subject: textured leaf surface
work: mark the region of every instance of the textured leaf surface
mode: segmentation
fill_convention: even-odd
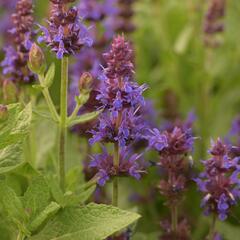
[[[0,149],[2,149],[9,145],[14,144],[18,142],[23,140],[26,136],[28,132],[31,121],[32,114],[31,105],[32,104],[28,104],[22,111],[20,105],[21,104],[14,104],[12,105],[8,105],[8,109],[9,115],[8,119],[3,123],[1,123],[0,130],[0,138],[1,140],[0,145]]]
[[[0,181],[0,200],[2,204],[2,205],[9,216],[14,222],[18,221],[19,222],[25,221],[27,217],[26,216],[21,200],[19,198],[12,189],[8,187],[6,183],[4,181]]]
[[[35,177],[27,190],[24,195],[23,200],[24,206],[26,210],[30,213],[31,218],[33,218],[39,213],[44,210],[47,205],[48,205],[50,197],[50,193],[49,188],[45,180],[42,176],[37,176],[39,177]]]
[[[96,240],[102,240],[120,230],[126,227],[130,224],[137,220],[140,216],[138,214],[125,211],[119,209],[114,207],[100,204],[91,204],[78,208],[67,208],[60,210],[56,216],[51,220],[47,224],[40,233],[28,239],[33,240]]]
[[[36,137],[37,146],[36,153],[36,166],[39,167],[43,167],[45,166],[47,157],[53,149],[55,145],[56,142],[57,130],[56,126],[51,120],[39,118],[35,121]]]
[[[41,212],[40,213],[30,224],[28,228],[30,232],[32,232],[36,231],[46,222],[53,216],[54,216],[61,207],[60,205],[54,202],[52,202]]]
[[[65,205],[64,195],[58,183],[55,178],[49,177],[47,181],[48,181],[48,184],[50,188],[50,191],[54,200],[62,206],[66,206]]]
[[[20,143],[15,144],[11,145],[10,145],[0,150],[0,174],[2,174],[13,170],[19,166],[23,161],[23,149]]]
[[[23,164],[23,150],[22,145],[24,140],[28,133],[31,122],[32,112],[31,108],[31,104],[28,104],[22,111],[20,105],[21,104],[13,104],[8,106],[8,110],[9,116],[7,120],[0,125],[0,140],[1,138],[0,145],[0,174],[8,172],[13,170]]]

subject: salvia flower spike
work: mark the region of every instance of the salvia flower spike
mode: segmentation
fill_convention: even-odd
[[[90,167],[96,168],[100,177],[99,184],[104,185],[107,180],[114,176],[129,175],[139,179],[142,173],[144,173],[144,168],[138,161],[141,155],[135,155],[134,153],[128,154],[133,143],[144,137],[145,122],[144,122],[140,113],[139,109],[144,106],[144,99],[142,95],[143,91],[147,88],[144,86],[139,86],[134,80],[134,66],[132,62],[132,56],[133,52],[129,43],[125,40],[124,36],[117,36],[113,41],[110,51],[103,56],[106,61],[106,65],[101,76],[102,81],[97,98],[102,105],[104,111],[99,118],[99,122],[96,127],[96,128],[91,131],[93,137],[88,141],[92,144],[99,142],[106,143],[110,142],[113,143],[118,153],[117,166],[114,157],[105,153],[94,157]]]
[[[205,169],[195,180],[198,186],[199,190],[203,193],[203,197],[201,205],[204,209],[204,213],[207,215],[212,214],[218,215],[218,218],[223,221],[227,218],[233,205],[236,205],[239,200],[240,194],[240,182],[238,178],[240,170],[240,158],[238,157],[232,156],[231,148],[227,145],[219,138],[216,142],[212,142],[212,146],[209,152],[211,156],[208,160],[202,161]]]
[[[32,82],[35,78],[34,74],[30,72],[27,66],[28,59],[29,55],[29,51],[32,45],[32,41],[34,34],[33,28],[34,20],[32,15],[33,13],[33,5],[31,0],[19,0],[16,5],[15,11],[12,15],[13,28],[9,30],[14,40],[13,46],[7,46],[5,49],[5,57],[1,64],[3,69],[3,73],[6,77],[8,79],[12,81],[19,82]]]
[[[81,50],[83,46],[91,46],[93,42],[91,37],[89,36],[88,29],[82,22],[77,7],[67,7],[67,3],[75,2],[68,0],[70,1],[50,0],[53,4],[50,19],[46,22],[48,22],[48,27],[40,26],[42,32],[42,36],[39,37],[39,42],[44,42],[50,47],[53,52],[55,52],[58,59],[62,59],[65,56],[73,55],[77,53]]]

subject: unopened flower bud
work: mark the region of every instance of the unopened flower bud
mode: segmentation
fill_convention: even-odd
[[[84,72],[81,76],[79,82],[79,89],[80,93],[84,94],[88,94],[91,90],[92,89],[93,79],[92,75],[88,72]]]
[[[8,110],[6,106],[1,104],[0,105],[0,122],[7,120],[8,116]]]
[[[46,65],[45,58],[44,54],[42,50],[38,45],[34,43],[31,48],[29,54],[29,67],[31,71],[37,74],[45,73],[44,72],[46,68]]]
[[[15,86],[14,82],[7,80],[6,79],[3,83],[3,95],[4,101],[8,104],[17,102],[17,91],[18,93],[17,89],[16,84]]]

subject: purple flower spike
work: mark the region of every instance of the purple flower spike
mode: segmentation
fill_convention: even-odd
[[[113,177],[116,176],[131,176],[138,180],[142,177],[141,176],[145,171],[144,169],[145,167],[142,160],[141,159],[142,155],[137,154],[133,154],[131,148],[127,147],[122,148],[121,152],[120,153],[120,163],[118,169],[115,168],[113,162],[113,158],[112,156],[108,154],[107,150],[103,146],[101,154],[93,155],[92,160],[88,166],[97,170],[98,182],[100,186],[106,185],[104,184]]]
[[[203,193],[204,197],[202,202],[202,206],[207,214],[217,214],[220,220],[223,221],[228,217],[231,207],[236,204],[239,199],[240,183],[238,177],[240,172],[239,168],[240,164],[240,158],[233,157],[231,152],[231,148],[223,143],[221,139],[217,139],[216,143],[212,141],[212,146],[209,152],[212,156],[211,158],[203,162],[205,168],[204,172],[200,174],[199,178],[195,180],[198,186],[200,191]]]
[[[3,74],[6,76],[7,80],[24,83],[31,82],[35,80],[35,76],[30,72],[27,66],[28,59],[29,55],[29,51],[32,44],[32,39],[35,34],[33,31],[33,24],[34,20],[32,15],[33,11],[33,6],[31,0],[19,0],[16,5],[15,11],[12,15],[12,22],[13,28],[9,31],[13,38],[14,46],[7,46],[5,49],[5,57],[1,64],[3,70]]]
[[[48,21],[48,28],[40,27],[40,30],[42,30],[42,35],[39,39],[40,42],[44,41],[48,46],[50,46],[52,51],[56,53],[57,58],[60,59],[64,56],[73,55],[79,52],[83,46],[91,46],[93,42],[89,35],[87,27],[83,25],[80,19],[79,13],[77,8],[73,7],[67,8],[66,5],[67,4],[74,1],[62,1],[50,0],[53,4],[50,18]]]
[[[131,143],[143,138],[146,132],[146,124],[141,115],[141,107],[143,107],[145,102],[142,94],[146,87],[144,86],[139,86],[134,80],[134,66],[132,62],[133,57],[130,45],[123,36],[118,36],[113,41],[110,51],[103,55],[107,62],[106,66],[103,70],[103,79],[96,99],[102,104],[105,111],[99,118],[99,122],[95,129],[92,132],[93,136],[90,140],[90,143],[93,144],[99,141],[104,142],[118,142],[121,147],[123,147]]]

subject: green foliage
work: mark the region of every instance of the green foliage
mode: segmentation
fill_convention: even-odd
[[[89,204],[89,205],[77,208],[67,208],[60,210],[56,216],[50,221],[46,225],[39,233],[34,236],[30,237],[29,240],[69,240],[102,240],[120,230],[126,227],[130,224],[137,220],[140,216],[138,214],[125,211],[119,209],[111,206],[93,204]]]
[[[52,63],[49,68],[44,79],[43,83],[43,87],[50,88],[53,83],[54,78],[55,74],[55,63]]]
[[[41,211],[37,217],[29,224],[28,228],[32,233],[36,231],[45,223],[53,216],[54,216],[61,207],[60,205],[59,205],[55,202],[51,202],[42,212]]]
[[[77,124],[79,124],[87,122],[95,119],[102,111],[97,111],[93,112],[84,114],[81,115],[76,117],[73,119],[68,123],[69,125],[69,127],[71,127]]]
[[[70,206],[77,206],[80,204],[84,204],[90,197],[93,193],[95,189],[96,188],[95,183],[88,183],[81,185],[77,185],[79,186],[75,190],[69,190],[65,193],[63,193],[57,182],[54,178],[49,178],[48,181],[53,199],[59,204],[63,207]]]
[[[14,223],[18,226],[23,224],[26,223],[27,219],[27,215],[24,209],[24,208],[23,204],[21,200],[15,193],[12,189],[8,187],[4,181],[0,181],[0,185],[1,203],[2,204],[4,209],[7,213],[9,217],[12,221]]]
[[[35,218],[39,213],[45,209],[49,202],[50,196],[50,191],[48,186],[45,180],[42,176],[38,176],[34,178],[33,179],[23,197],[23,200],[24,206],[28,213],[31,219]]]
[[[0,126],[0,136],[1,140],[0,145],[0,172],[1,174],[9,172],[24,164],[23,153],[23,145],[24,141],[28,134],[31,122],[32,115],[31,104],[28,104],[23,110],[20,104],[13,104],[8,106],[8,113],[9,111],[8,117]]]

